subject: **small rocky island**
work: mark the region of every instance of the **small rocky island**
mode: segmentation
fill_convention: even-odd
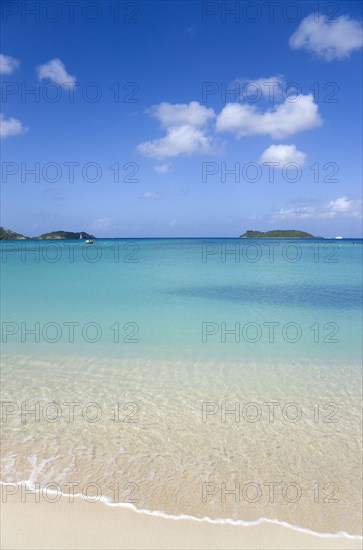
[[[39,236],[35,237],[32,238],[35,239],[40,240],[49,239],[80,239],[82,236],[82,239],[95,239],[96,237],[83,231],[79,232],[54,231],[56,232],[45,233]]]
[[[28,237],[18,233],[12,231],[3,227],[0,227],[0,240],[27,240],[31,239],[40,240],[46,239],[45,240],[55,239],[59,240],[68,239],[80,239],[81,236],[83,240],[84,239],[95,239],[96,237],[83,231],[78,232],[56,231],[42,234],[38,236],[32,237]]]
[[[247,230],[245,233],[240,236],[240,238],[292,238],[296,239],[305,238],[322,238],[303,231],[295,230],[273,230],[265,232],[251,230]]]

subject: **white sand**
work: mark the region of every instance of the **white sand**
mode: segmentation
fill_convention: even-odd
[[[322,536],[267,522],[249,526],[210,523],[188,519],[177,519],[165,518],[138,512],[122,507],[111,507],[101,502],[93,503],[87,502],[79,497],[72,502],[66,497],[62,497],[58,502],[50,503],[42,499],[37,504],[34,500],[34,495],[28,495],[25,503],[21,502],[20,496],[14,495],[1,505],[1,546],[2,550],[63,549],[95,549],[99,550],[116,549],[272,549],[357,549],[362,547],[362,540],[341,535],[332,537]]]

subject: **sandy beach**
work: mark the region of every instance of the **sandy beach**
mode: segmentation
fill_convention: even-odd
[[[1,546],[4,550],[61,549],[181,549],[287,549],[357,549],[362,547],[362,539],[343,535],[325,536],[269,522],[265,522],[247,526],[215,523],[190,519],[178,519],[166,518],[118,506],[109,506],[103,502],[89,503],[78,497],[72,503],[65,495],[53,504],[42,499],[35,503],[35,493],[27,495],[26,502],[21,502],[20,495],[10,496],[1,508]]]

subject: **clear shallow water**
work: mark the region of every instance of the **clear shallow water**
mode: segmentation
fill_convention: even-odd
[[[361,279],[362,241],[325,241],[247,240],[158,239],[152,240],[97,240],[94,248],[77,241],[2,243],[3,388],[3,401],[14,403],[15,413],[8,409],[3,437],[3,481],[58,482],[98,482],[106,499],[115,500],[115,482],[121,486],[120,502],[137,489],[138,507],[170,513],[238,519],[275,518],[323,532],[359,532],[361,512],[360,457],[361,348]],[[39,418],[20,415],[21,403],[39,404]],[[97,422],[89,421],[96,408],[85,418],[83,407],[95,401],[102,410]],[[223,482],[227,491],[240,483],[239,500],[224,493]],[[304,491],[297,502],[291,502],[294,482]],[[77,403],[75,418],[70,420],[68,402]],[[270,483],[278,483],[275,495],[270,503]],[[61,414],[54,422],[42,413],[57,414]],[[58,408],[43,409],[53,402]],[[224,413],[234,407],[235,415]],[[115,407],[120,413],[115,422]]]

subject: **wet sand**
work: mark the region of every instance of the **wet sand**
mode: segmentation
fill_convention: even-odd
[[[79,549],[221,549],[345,549],[354,550],[362,547],[362,539],[358,537],[349,537],[345,535],[324,536],[267,521],[248,526],[213,523],[207,520],[179,519],[166,518],[118,506],[109,506],[102,502],[90,503],[78,497],[71,503],[67,497],[60,498],[58,502],[51,503],[43,500],[36,504],[34,493],[28,495],[25,503],[21,501],[20,495],[10,496],[1,508],[1,521],[2,527],[1,546],[4,550]]]

